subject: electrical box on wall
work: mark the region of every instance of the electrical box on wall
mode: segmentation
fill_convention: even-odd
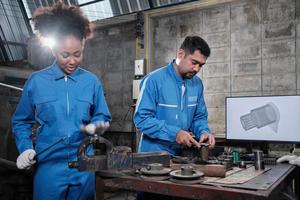
[[[138,59],[140,60],[135,60],[135,64],[134,73],[135,76],[144,76],[145,74],[145,59]]]
[[[138,80],[133,80],[132,93],[132,99],[134,100],[138,99],[140,88],[140,84],[142,80],[140,79]]]

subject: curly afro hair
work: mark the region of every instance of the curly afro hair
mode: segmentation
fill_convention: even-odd
[[[41,7],[36,10],[33,15],[34,29],[43,37],[51,36],[57,38],[62,38],[65,36],[72,35],[76,36],[80,39],[88,39],[92,37],[94,31],[94,27],[92,23],[90,23],[88,19],[83,14],[79,7],[65,5],[62,1],[58,1],[50,7]]]

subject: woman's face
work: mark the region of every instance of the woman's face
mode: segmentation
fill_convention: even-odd
[[[82,62],[83,58],[83,41],[78,38],[78,37],[71,35],[67,36],[66,36],[59,41],[57,45],[53,48],[53,54],[55,57],[62,71],[67,75],[73,73]]]

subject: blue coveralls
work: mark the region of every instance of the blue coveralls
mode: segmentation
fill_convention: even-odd
[[[176,136],[179,130],[192,131],[198,140],[203,132],[211,133],[208,125],[207,116],[208,116],[206,107],[203,96],[203,83],[197,75],[190,79],[182,79],[176,72],[171,62],[170,64],[150,73],[141,81],[141,88],[134,117],[134,121],[137,128],[142,131],[142,134],[139,146],[139,152],[145,152],[166,151],[173,155],[178,155],[181,146],[176,141]]]
[[[90,172],[80,172],[76,169],[68,169],[68,162],[77,160],[77,150],[80,143],[86,136],[84,133],[80,132],[80,125],[102,121],[111,121],[111,116],[106,103],[101,83],[95,75],[79,67],[71,74],[65,77],[57,63],[43,70],[33,73],[26,83],[18,106],[12,120],[13,126],[13,133],[15,134],[17,147],[20,153],[28,149],[33,149],[32,136],[32,128],[37,121],[40,125],[36,132],[36,143],[35,150],[37,154],[42,150],[59,140],[64,139],[59,143],[37,157],[37,166],[34,177],[34,199],[42,200],[77,199],[92,199],[94,194],[95,187],[94,183],[95,179],[94,173]],[[92,147],[88,152],[93,153]]]

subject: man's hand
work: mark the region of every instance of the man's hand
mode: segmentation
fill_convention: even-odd
[[[177,134],[176,138],[176,142],[179,144],[182,144],[187,146],[190,147],[194,144],[195,146],[200,147],[199,143],[191,136],[189,132],[182,130],[180,130]]]
[[[34,158],[36,154],[36,153],[33,149],[30,149],[26,150],[19,155],[17,159],[17,164],[16,162],[18,169],[28,169],[37,161]]]
[[[203,143],[204,142],[208,144],[209,144],[209,148],[212,149],[210,148],[214,148],[215,144],[215,138],[212,134],[208,133],[202,133],[200,137],[199,143]]]

